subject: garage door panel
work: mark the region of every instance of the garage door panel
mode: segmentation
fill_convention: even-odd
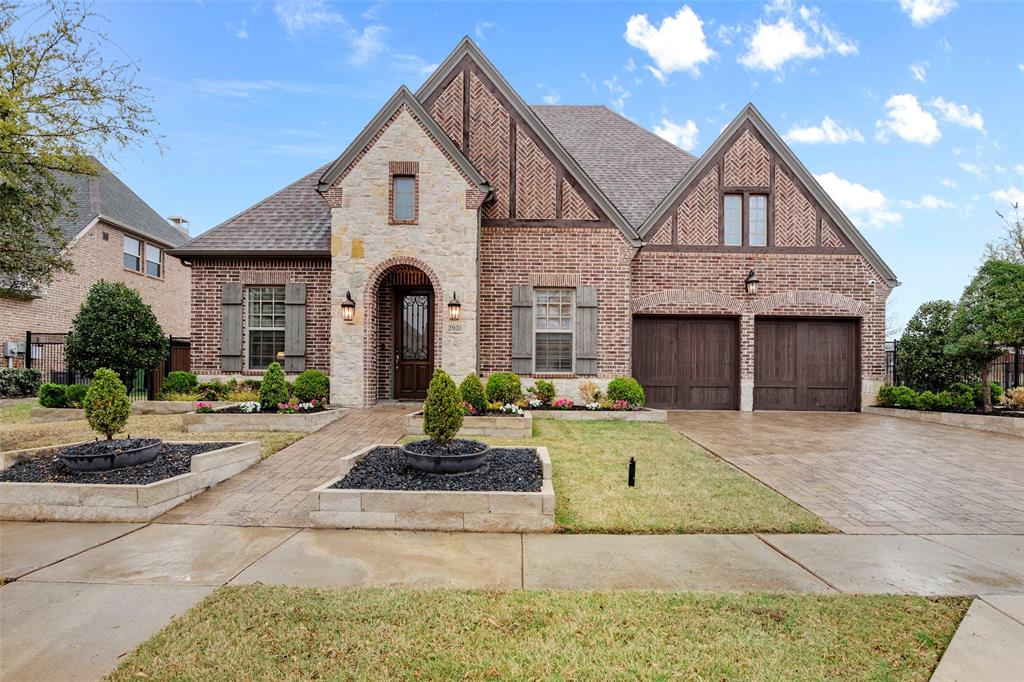
[[[711,386],[691,386],[690,391],[689,404],[696,406],[700,406],[700,409],[734,409],[734,399],[731,387]]]
[[[768,410],[793,410],[797,409],[797,391],[796,387],[761,387],[755,386],[755,393],[754,397],[755,409]]]
[[[850,391],[845,389],[808,387],[806,394],[809,406],[803,409],[822,411],[843,411],[851,409],[849,406],[851,398]]]
[[[755,380],[754,409],[801,410],[856,410],[858,401],[857,356],[857,323],[850,320],[757,320],[755,327]]]
[[[780,385],[796,386],[797,377],[796,354],[797,340],[797,327],[795,323],[787,322],[765,322],[758,325],[755,340],[755,355],[765,360],[755,364],[755,383],[773,386]]]

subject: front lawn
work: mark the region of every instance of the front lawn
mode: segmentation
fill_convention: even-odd
[[[548,446],[552,461],[556,497],[556,522],[569,532],[641,533],[739,533],[766,532],[801,533],[835,532],[829,525],[800,506],[705,451],[664,424],[624,422],[535,420],[533,439],[482,439],[495,444],[525,443]],[[637,458],[636,487],[627,488],[627,469],[630,456]]]
[[[110,680],[493,679],[609,679],[810,680],[833,679],[928,680],[971,600],[891,596],[743,594],[681,594],[646,592],[480,592],[377,589],[308,589],[255,585],[220,589],[126,657]]]

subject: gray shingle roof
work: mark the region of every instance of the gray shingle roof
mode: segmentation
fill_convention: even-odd
[[[532,107],[544,124],[631,224],[638,227],[695,162],[695,157],[602,105],[538,105]]]
[[[80,174],[58,173],[60,180],[72,189],[72,215],[57,222],[68,241],[76,236],[96,217],[105,218],[164,245],[177,246],[188,240],[188,236],[171,225],[99,161],[92,159],[99,172],[94,176]]]

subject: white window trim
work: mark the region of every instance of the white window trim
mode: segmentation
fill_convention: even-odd
[[[577,294],[575,287],[542,286],[544,287],[532,287],[532,313],[533,317],[532,350],[531,356],[533,375],[559,375],[574,376],[576,372],[576,344]],[[556,331],[552,330],[537,330],[537,292],[545,290],[566,290],[571,292],[570,321],[570,330],[567,332],[563,330]],[[538,333],[547,333],[570,334],[571,366],[570,371],[538,371],[537,366],[537,337]]]
[[[125,233],[122,237],[122,265],[124,269],[132,272],[145,273],[145,250],[143,240],[137,238]],[[127,266],[124,262],[124,257],[128,255],[132,255],[139,259],[139,267],[134,269]],[[129,239],[133,241],[137,244],[137,249],[135,253],[126,251],[126,244]]]
[[[156,279],[162,279],[164,276],[164,248],[146,241],[143,245],[143,272],[149,277]],[[159,271],[157,275],[151,275],[148,271],[148,264],[155,261],[150,261],[148,252],[150,248],[156,249],[159,255],[157,263]]]
[[[247,371],[266,371],[267,367],[256,367],[252,366],[253,358],[251,354],[252,347],[251,336],[251,332],[256,331],[279,331],[286,335],[286,325],[281,327],[255,327],[251,325],[253,316],[251,305],[252,305],[251,292],[255,289],[280,289],[283,291],[286,287],[275,285],[260,285],[254,286],[246,287],[244,293],[245,313],[244,338],[246,365]],[[267,365],[278,360],[275,356]],[[282,305],[285,300],[282,298]]]

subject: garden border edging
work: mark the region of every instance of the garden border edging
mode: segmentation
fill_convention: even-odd
[[[242,432],[287,432],[312,433],[343,417],[349,410],[341,408],[331,408],[318,412],[285,414],[271,413],[228,413],[212,412],[202,413],[194,412],[182,415],[182,426],[185,431],[191,433]]]
[[[638,410],[588,410],[584,409],[560,410],[555,409],[543,410],[531,410],[527,413],[538,419],[593,421],[624,421],[647,422],[667,422],[667,412],[664,410],[648,408],[642,408]]]
[[[866,413],[965,428],[997,433],[1024,438],[1024,418],[1019,418],[959,413],[915,410],[874,406],[865,406],[862,410]]]

